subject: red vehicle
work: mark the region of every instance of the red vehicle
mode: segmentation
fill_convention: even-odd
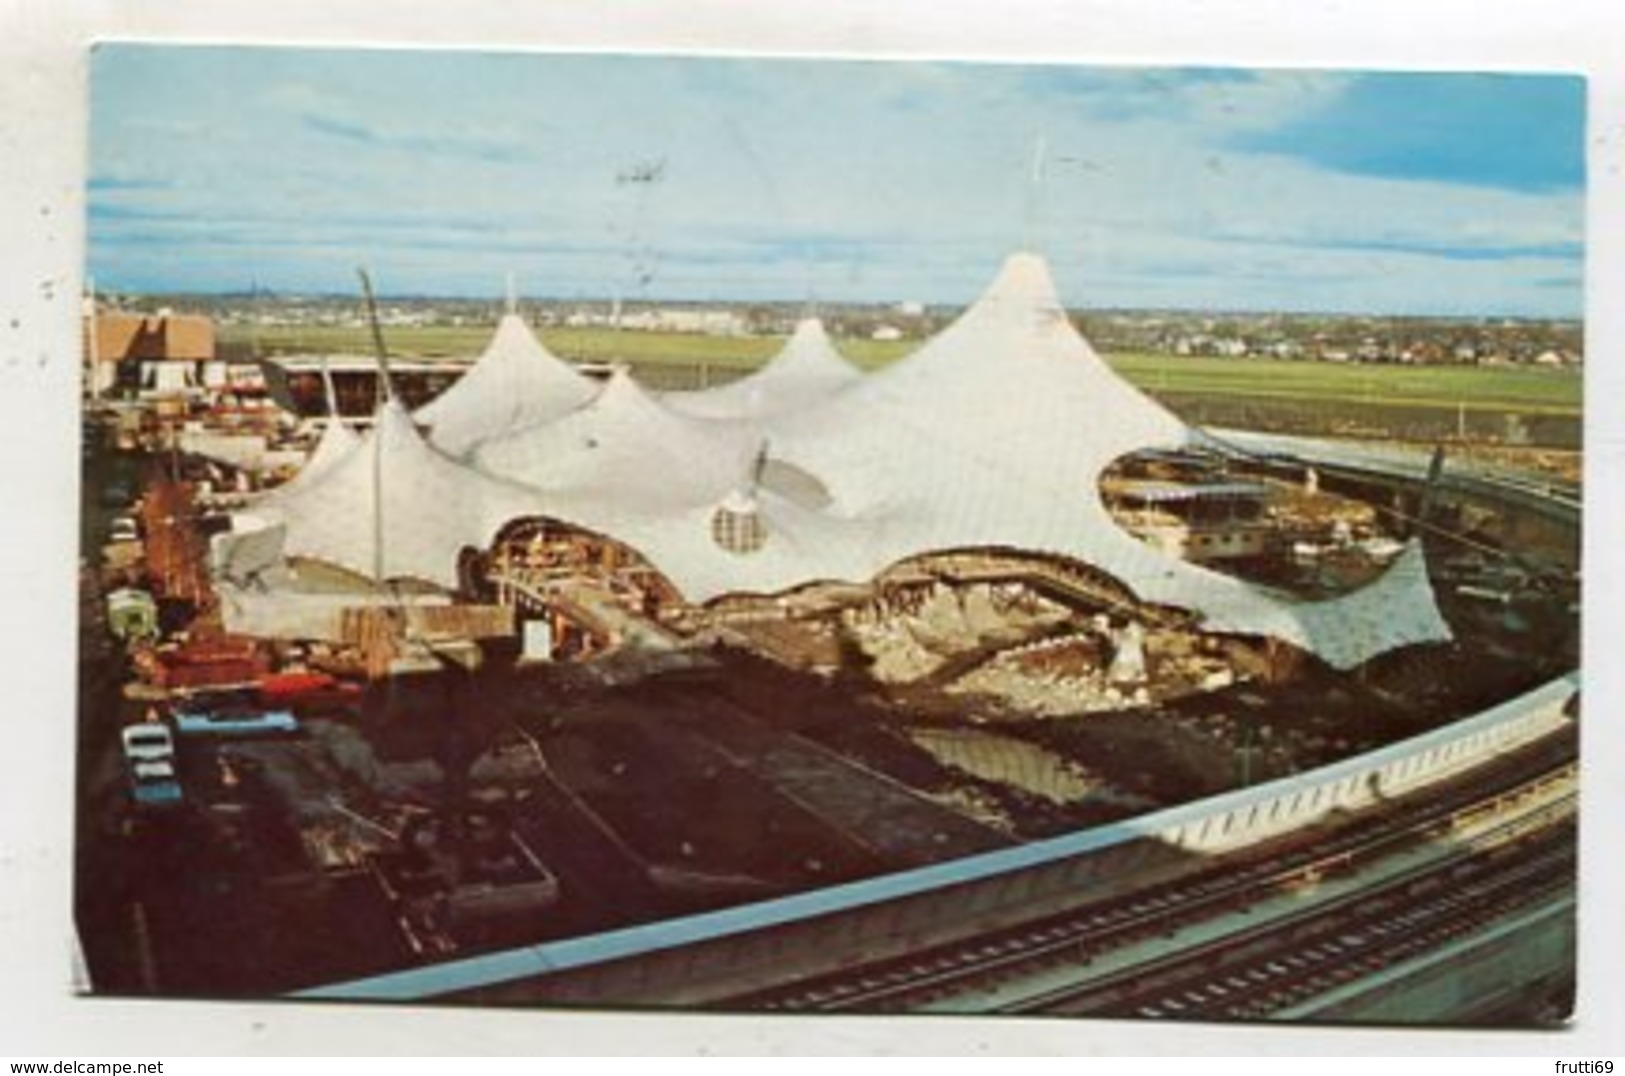
[[[284,707],[299,710],[315,710],[347,707],[359,704],[362,690],[356,684],[339,680],[329,674],[318,672],[288,672],[264,675],[259,681],[259,693],[262,701],[268,706]]]

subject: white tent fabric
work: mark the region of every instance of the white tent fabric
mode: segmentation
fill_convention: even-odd
[[[941,548],[1000,547],[1063,555],[1109,572],[1146,600],[1196,610],[1213,630],[1280,637],[1315,652],[1334,665],[1350,666],[1404,643],[1449,638],[1414,548],[1372,590],[1327,603],[1302,602],[1159,553],[1118,528],[1099,499],[1098,476],[1116,457],[1135,449],[1189,444],[1195,436],[1179,419],[1120,379],[1074,331],[1041,258],[1026,253],[1011,258],[988,291],[951,326],[900,364],[826,396],[805,409],[728,424],[686,418],[650,399],[624,374],[592,405],[554,423],[485,444],[478,465],[544,491],[549,513],[630,543],[648,557],[693,601],[729,592],[771,592],[819,579],[864,580],[902,559]],[[748,457],[766,439],[773,464],[807,477],[828,495],[815,507],[764,487],[757,500],[767,537],[761,548],[745,553],[723,549],[711,538],[714,511],[736,492]]]
[[[563,410],[552,374],[543,400],[517,399],[498,373],[471,380],[482,368],[501,371],[518,346],[496,344],[459,385],[435,422],[498,435],[467,439],[469,466],[424,443],[403,410],[388,405],[368,439],[311,479],[256,510],[288,526],[288,552],[326,559],[374,577],[409,575],[449,585],[460,547],[487,545],[502,524],[520,515],[549,516],[614,538],[639,551],[692,602],[731,593],[772,593],[814,581],[864,581],[902,560],[932,551],[989,547],[1058,555],[1104,570],[1147,601],[1193,610],[1209,630],[1285,639],[1342,668],[1399,646],[1450,637],[1433,599],[1419,545],[1414,545],[1370,588],[1329,602],[1304,602],[1162,554],[1118,528],[1100,500],[1098,478],[1114,459],[1135,449],[1184,445],[1199,439],[1178,418],[1116,376],[1071,326],[1040,257],[1013,255],[985,294],[948,328],[893,368],[793,402],[794,392],[742,396],[705,419],[649,396],[623,369],[598,393]],[[809,330],[787,348],[771,386],[831,385],[820,331]],[[382,490],[382,572],[375,572],[375,481]]]
[[[363,439],[337,417],[330,417],[315,445],[298,471],[283,483],[255,497],[248,509],[232,513],[232,532],[214,535],[212,542],[217,565],[223,566],[241,557],[254,564],[263,559],[265,535],[258,532],[268,531],[274,520],[282,518],[279,506],[293,499],[298,492],[317,484],[323,476],[358,449]],[[235,545],[248,540],[247,535],[256,535],[252,540],[254,548],[235,549]]]
[[[274,578],[285,562],[284,549],[286,530],[282,524],[270,524],[258,519],[249,519],[243,528],[213,535],[210,540],[211,571],[218,583],[234,585],[240,584],[261,585]]]
[[[331,416],[305,463],[294,476],[268,493],[261,503],[272,503],[312,484],[355,450],[362,439],[340,419]]]
[[[884,511],[859,521],[808,509],[764,486],[754,499],[768,538],[763,548],[747,553],[730,552],[713,541],[712,522],[718,510],[733,504],[751,481],[763,443],[756,423],[706,421],[676,414],[650,395],[623,369],[590,404],[555,422],[483,443],[473,462],[490,473],[535,489],[548,515],[615,538],[640,551],[692,600],[701,601],[729,592],[771,592],[813,579],[866,579],[889,560],[876,538],[885,534]]]
[[[286,525],[285,553],[327,561],[374,579],[415,578],[448,587],[457,585],[457,553],[466,546],[485,549],[506,521],[539,512],[534,494],[463,466],[424,441],[403,407],[393,400],[379,408],[373,429],[349,452],[299,488],[284,487],[254,507],[253,515],[267,524]]]
[[[673,410],[696,417],[719,419],[759,419],[808,409],[862,379],[863,375],[838,353],[818,319],[810,318],[800,321],[784,347],[760,369],[733,382],[703,390],[666,393],[660,400]]]
[[[518,315],[506,314],[500,321],[495,334],[480,358],[454,384],[415,412],[416,421],[428,428],[431,442],[453,456],[463,456],[481,440],[562,416],[594,397],[600,386],[548,350]]]
[[[1333,665],[1347,668],[1400,644],[1449,638],[1415,549],[1387,574],[1378,602],[1359,594],[1325,602],[1301,602],[1158,552],[1119,529],[1099,499],[1098,476],[1116,458],[1135,449],[1189,444],[1196,436],[1177,418],[1118,377],[1079,336],[1064,313],[1042,258],[1022,253],[1011,258],[987,292],[956,322],[910,357],[835,398],[829,406],[792,418],[774,431],[774,454],[821,478],[833,496],[832,511],[860,518],[884,509],[890,518],[881,555],[887,562],[930,549],[995,546],[1061,555],[1090,564],[1118,578],[1144,600],[1199,611],[1211,630],[1278,637],[1315,652]]]
[[[749,429],[743,424],[712,422],[678,415],[647,393],[624,367],[615,371],[599,395],[587,404],[552,422],[521,429],[481,443],[472,458],[481,469],[548,493],[550,505],[563,506],[572,496],[621,504],[630,513],[666,511],[690,504],[707,504],[747,478],[756,445]]]

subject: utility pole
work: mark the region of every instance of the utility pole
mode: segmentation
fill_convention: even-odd
[[[1446,452],[1444,443],[1440,441],[1436,446],[1430,462],[1426,478],[1415,513],[1415,517],[1408,529],[1408,537],[1428,528],[1440,487],[1446,460]]]
[[[86,276],[87,296],[85,303],[86,349],[89,367],[86,373],[86,377],[90,398],[94,401],[99,401],[101,396],[99,381],[101,374],[97,325],[96,294],[94,278]]]
[[[1252,782],[1252,756],[1255,749],[1254,741],[1255,731],[1252,724],[1244,724],[1242,732],[1242,743],[1238,749],[1240,757],[1240,783],[1242,787],[1249,787]]]

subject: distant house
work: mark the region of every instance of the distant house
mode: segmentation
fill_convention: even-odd
[[[738,313],[732,311],[671,308],[659,308],[628,313],[621,317],[620,326],[626,329],[659,332],[686,333],[726,336],[745,335],[749,329],[745,321]]]
[[[204,383],[206,368],[216,360],[214,323],[207,317],[166,313],[155,315],[103,312],[86,319],[86,352],[89,359],[89,387],[96,395],[116,387],[132,388],[144,394],[184,394],[198,390]]]

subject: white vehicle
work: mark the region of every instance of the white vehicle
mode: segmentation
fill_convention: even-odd
[[[140,806],[161,806],[180,803],[183,791],[176,777],[174,741],[168,726],[157,722],[144,722],[127,726],[120,731],[123,752],[133,800]]]

